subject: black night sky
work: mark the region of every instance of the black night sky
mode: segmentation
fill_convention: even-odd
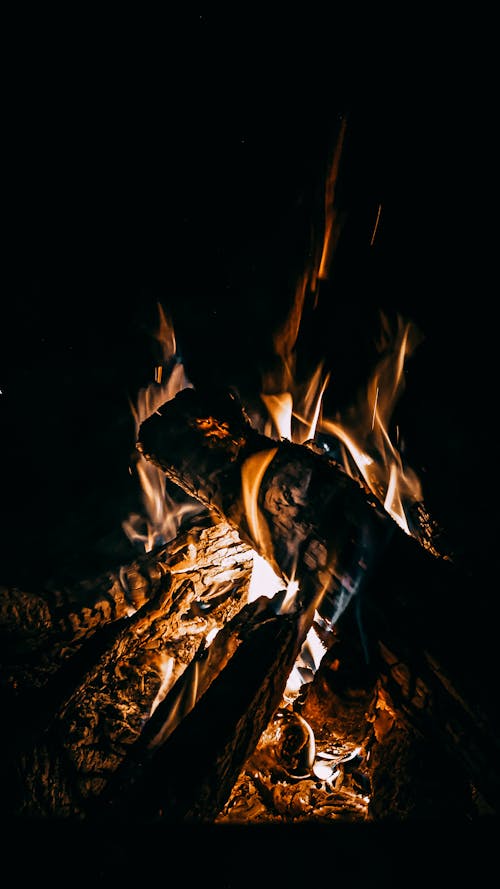
[[[195,385],[207,382],[256,392],[271,349],[272,334],[290,304],[298,277],[307,265],[311,228],[321,226],[324,177],[343,117],[348,127],[336,195],[343,225],[329,283],[324,287],[307,345],[312,360],[324,355],[332,373],[331,406],[334,410],[348,403],[373,364],[379,310],[414,321],[424,339],[407,365],[405,394],[398,408],[409,460],[421,476],[430,509],[451,534],[453,548],[477,566],[493,538],[485,510],[491,506],[491,418],[492,364],[487,212],[488,135],[460,109],[422,104],[402,108],[388,102],[345,108],[323,81],[314,93],[310,78],[243,79],[235,94],[227,88],[224,71],[214,71],[193,89],[155,80],[156,87],[135,83],[131,72],[109,72],[100,81],[82,69],[66,80],[47,63],[46,76],[28,81],[12,98],[7,184],[9,242],[1,324],[2,499],[3,582],[33,585],[62,567],[69,553],[84,572],[101,566],[97,541],[117,529],[133,495],[127,470],[133,439],[129,401],[153,375],[158,301],[171,315],[189,375]],[[379,204],[382,210],[374,244],[370,240]]]
[[[484,611],[486,628],[495,593],[490,581],[496,537],[495,338],[491,213],[494,165],[490,139],[493,123],[487,109],[429,84],[405,100],[369,94],[357,105],[340,95],[338,69],[322,50],[316,70],[307,65],[294,42],[270,69],[239,25],[231,43],[221,39],[219,17],[186,16],[186,21],[169,29],[164,54],[157,48],[144,58],[129,45],[75,46],[71,40],[56,53],[20,46],[8,88],[3,171],[7,234],[0,322],[0,583],[38,590],[48,579],[91,576],[132,554],[120,528],[139,495],[128,470],[134,442],[129,400],[153,377],[158,301],[171,315],[188,374],[195,385],[222,385],[256,393],[270,351],[273,330],[284,317],[307,259],[311,228],[321,220],[324,177],[342,118],[348,123],[337,194],[343,225],[331,276],[311,325],[308,347],[324,355],[332,374],[332,407],[347,405],[371,366],[380,310],[415,322],[423,341],[407,365],[405,393],[397,410],[409,461],[421,477],[426,502],[471,579],[471,601],[457,603],[466,623],[470,608]],[[382,209],[375,242],[370,241],[379,204]]]

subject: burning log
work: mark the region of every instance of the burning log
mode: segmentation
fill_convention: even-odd
[[[482,660],[472,663],[464,682],[462,635],[450,633],[450,619],[460,603],[468,600],[469,578],[438,552],[430,523],[422,522],[418,541],[403,533],[360,482],[353,480],[332,460],[308,447],[269,439],[253,430],[237,400],[229,395],[205,399],[193,390],[184,390],[141,426],[137,449],[166,473],[167,477],[226,520],[268,560],[282,577],[298,579],[303,603],[314,603],[335,622],[347,600],[345,578],[351,579],[359,565],[365,565],[364,630],[366,654],[376,662],[396,713],[451,754],[457,764],[495,811],[500,803],[499,747],[495,730],[495,705],[490,701],[482,699]],[[424,597],[430,602],[427,614],[421,605]]]
[[[72,658],[85,642],[106,625],[128,617],[156,595],[165,576],[165,565],[172,557],[172,546],[165,546],[151,554],[143,555],[130,564],[67,588],[45,589],[40,593],[28,592],[13,588],[0,587],[0,638],[4,669],[2,684],[4,689],[11,687],[18,692],[26,687],[42,687],[65,660]]]
[[[153,568],[154,556],[150,556],[152,574],[160,573],[156,591],[132,616],[115,621],[112,634],[104,628],[94,634],[91,649],[85,660],[85,669],[74,670],[75,656],[54,677],[44,692],[37,691],[36,718],[30,712],[35,696],[19,695],[18,710],[24,718],[20,721],[21,738],[10,737],[2,764],[5,772],[3,804],[11,813],[33,815],[78,815],[85,811],[87,800],[100,793],[161,699],[194,657],[202,639],[234,616],[245,604],[252,564],[248,548],[226,524],[191,529],[163,552],[157,568]]]
[[[67,588],[45,590],[41,593],[26,592],[13,588],[0,587],[0,634],[2,667],[1,692],[17,694],[30,688],[43,688],[63,663],[73,658],[90,640],[96,632],[130,616],[157,595],[167,574],[172,571],[199,570],[207,587],[228,567],[227,581],[233,577],[231,572],[248,550],[236,534],[221,524],[217,526],[208,518],[191,528],[166,545],[138,557],[134,562]]]
[[[213,822],[230,795],[240,771],[280,703],[290,673],[304,639],[305,622],[298,614],[276,615],[275,605],[263,597],[247,606],[223,629],[213,644],[218,650],[205,667],[200,661],[198,683],[192,690],[193,698],[197,698],[196,706],[189,707],[176,728],[170,722],[179,702],[179,692],[176,687],[164,701],[104,793],[100,813],[114,818],[152,822],[160,819],[170,822]]]
[[[492,675],[496,675],[490,655],[494,641],[484,615],[469,609],[465,628],[463,607],[470,599],[471,578],[452,563],[428,558],[413,547],[410,538],[397,535],[374,574],[365,606],[365,619],[371,638],[371,656],[378,673],[380,686],[377,710],[386,710],[389,726],[396,720],[400,727],[411,728],[434,749],[434,760],[439,757],[438,751],[446,751],[457,771],[457,785],[465,776],[472,799],[481,812],[498,813],[500,802],[500,747],[498,698],[490,693]],[[378,818],[387,802],[384,792],[374,794],[374,815]],[[394,757],[395,752],[383,754],[384,742],[391,744],[391,732],[383,730],[377,757]]]
[[[383,540],[387,532],[387,516],[367,488],[352,478],[334,461],[310,447],[293,444],[285,440],[278,442],[255,432],[235,397],[223,394],[204,398],[193,389],[182,391],[141,426],[138,448],[145,457],[161,468],[168,478],[228,522],[271,564],[278,575],[287,580],[298,578],[302,597],[326,605],[334,612],[345,595],[344,575],[347,570],[357,571],[373,541]]]

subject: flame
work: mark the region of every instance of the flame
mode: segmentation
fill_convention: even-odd
[[[159,665],[161,677],[161,683],[155,698],[152,704],[148,718],[152,716],[158,706],[165,697],[172,683],[172,678],[175,662],[174,657],[165,655],[161,659]]]
[[[280,438],[292,440],[292,416],[293,400],[290,392],[282,392],[284,393],[271,394],[267,395],[262,392],[261,397],[278,432]]]
[[[326,184],[325,195],[325,229],[322,253],[317,277],[324,280],[328,277],[333,257],[334,251],[338,241],[340,230],[338,222],[338,213],[335,204],[336,188],[346,131],[346,122],[345,117],[342,121],[339,135]]]
[[[264,556],[270,563],[274,564],[273,548],[270,533],[265,519],[258,505],[258,496],[263,476],[270,463],[277,452],[277,448],[272,448],[252,455],[242,464],[241,472],[243,502],[250,534],[257,551]]]
[[[166,490],[166,477],[162,471],[138,453],[135,467],[140,485],[145,516],[133,512],[122,524],[123,530],[133,543],[142,547],[148,553],[157,545],[163,544],[174,538],[182,521],[200,510],[200,506],[192,501],[176,503]],[[160,345],[162,364],[155,366],[153,382],[139,390],[136,405],[130,404],[135,423],[135,432],[137,437],[141,424],[155,412],[161,405],[170,400],[181,390],[192,387],[178,354],[174,329],[162,306],[158,303],[159,323],[155,338]]]
[[[324,229],[321,249],[311,249],[312,261],[298,282],[288,316],[273,337],[274,350],[279,365],[264,376],[261,398],[269,416],[264,429],[269,436],[276,429],[279,438],[301,444],[314,440],[319,432],[334,436],[342,445],[345,466],[350,475],[361,477],[383,505],[386,511],[407,534],[412,534],[406,506],[423,501],[420,481],[412,469],[404,465],[400,451],[391,438],[390,426],[394,408],[403,390],[405,362],[419,340],[417,328],[398,317],[396,332],[391,331],[388,319],[382,314],[382,337],[379,346],[382,356],[362,396],[346,416],[333,420],[322,416],[324,396],[330,381],[330,374],[324,372],[323,362],[318,363],[307,381],[299,381],[297,373],[297,353],[306,307],[318,308],[319,282],[328,278],[341,227],[341,217],[337,205],[337,186],[347,128],[345,117],[341,123],[339,134],[326,179],[324,203]],[[373,247],[379,223],[382,207],[379,203],[370,242]]]
[[[313,261],[298,281],[290,311],[280,329],[275,332],[273,340],[275,354],[278,360],[278,369],[264,376],[261,396],[279,436],[301,444],[308,440],[314,439],[320,415],[323,396],[329,381],[329,374],[323,375],[323,362],[319,363],[312,372],[309,379],[301,382],[297,375],[297,347],[306,306],[311,304],[313,310],[317,308],[319,295],[318,282],[327,278],[340,234],[340,219],[336,204],[336,189],[346,132],[346,119],[343,120],[326,180],[325,192],[323,244],[320,250],[317,245],[311,249]]]
[[[158,746],[164,743],[169,736],[185,717],[194,708],[197,698],[198,690],[199,666],[196,660],[192,662],[188,683],[182,685],[173,702],[167,717],[156,734],[150,741],[148,745],[149,749],[154,749]]]
[[[404,367],[419,338],[416,328],[398,317],[396,331],[392,330],[387,318],[382,315],[381,358],[360,398],[344,416],[331,420],[323,416],[323,400],[331,379],[321,359],[306,375],[299,376],[298,354],[305,322],[310,321],[318,305],[320,283],[328,278],[340,233],[340,216],[336,203],[337,185],[347,125],[343,119],[325,187],[323,242],[311,250],[312,262],[297,283],[289,313],[273,337],[276,366],[263,377],[260,397],[266,413],[263,419],[264,430],[269,437],[301,444],[314,441],[319,433],[333,436],[339,443],[346,470],[353,476],[361,477],[386,510],[406,533],[411,534],[405,504],[423,499],[419,481],[413,470],[403,466],[401,454],[391,436],[391,422],[395,406],[404,388]],[[250,553],[254,564],[246,601],[251,602],[263,595],[276,600],[278,613],[292,612],[298,605],[299,581],[282,575],[275,561],[270,530],[259,505],[259,494],[263,478],[277,451],[277,446],[252,454],[241,467],[242,498],[249,535],[255,549]],[[184,515],[201,508],[192,503],[175,505],[167,493],[165,474],[139,455],[136,467],[147,517],[131,516],[124,526],[130,537],[140,538],[147,552],[158,543],[173,539]],[[161,349],[161,360],[154,369],[154,382],[140,391],[133,411],[137,433],[142,422],[180,391],[191,385],[178,354],[173,325],[159,305],[159,323],[156,337]],[[317,611],[330,581],[325,579],[325,586],[300,616],[300,638],[305,640],[287,682],[283,700],[291,702],[305,683],[315,675],[327,649],[317,632],[323,621]],[[177,695],[168,717],[151,743],[153,747],[165,739],[195,703],[198,692],[198,666],[195,662],[188,682]],[[160,688],[151,709],[152,714],[171,686],[174,669],[174,659],[166,658]],[[341,599],[336,603],[340,611],[357,591],[360,578],[341,577]],[[373,247],[381,214],[379,204],[370,243]],[[332,766],[319,766],[318,771],[330,778],[336,774]],[[206,646],[210,645],[219,628],[213,628],[206,638]],[[331,627],[339,617],[338,609],[327,623]]]
[[[257,551],[253,555],[252,573],[249,590],[249,601],[253,601],[261,595],[273,598],[277,593],[285,591],[285,597],[279,608],[279,613],[293,610],[296,601],[299,585],[294,578],[287,578],[280,574],[274,559],[272,540],[266,520],[258,505],[258,497],[263,475],[277,452],[277,447],[251,455],[243,464],[241,470],[243,503],[250,534]]]
[[[397,330],[392,333],[387,317],[382,315],[382,336],[379,348],[383,353],[367,386],[366,391],[351,410],[347,420],[335,422],[323,418],[320,425],[321,430],[334,436],[341,441],[368,487],[383,504],[385,509],[407,534],[412,534],[405,509],[405,504],[422,501],[422,491],[419,479],[411,468],[403,466],[402,456],[390,435],[390,424],[395,406],[404,389],[404,368],[406,358],[411,355],[420,338],[417,327],[397,316]],[[348,459],[344,463],[346,470],[353,476],[352,465]]]
[[[265,596],[272,599],[276,594],[282,591],[284,586],[283,580],[279,578],[267,560],[254,551],[253,554],[252,572],[248,592],[247,599],[249,603],[254,601],[261,596]]]
[[[274,335],[274,349],[278,362],[276,368],[264,375],[261,397],[271,421],[263,430],[270,436],[273,428],[277,430],[278,436],[300,444],[314,437],[320,415],[322,399],[328,383],[329,374],[323,375],[323,361],[317,365],[308,379],[300,381],[297,374],[297,346],[306,297],[311,295],[315,276],[305,274],[296,288],[294,297],[290,310],[281,327]]]
[[[311,626],[292,670],[287,680],[286,688],[284,694],[284,699],[288,702],[293,702],[304,683],[304,675],[312,678],[316,672],[325,654],[325,647],[319,638],[315,629]]]

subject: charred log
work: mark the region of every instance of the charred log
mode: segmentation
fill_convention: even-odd
[[[228,394],[206,399],[193,390],[183,390],[140,427],[138,447],[145,457],[163,470],[168,478],[238,529],[241,536],[273,565],[277,574],[285,578],[297,577],[304,599],[321,601],[321,607],[335,614],[345,594],[343,580],[345,573],[358,571],[367,550],[382,542],[392,524],[376,499],[366,488],[348,475],[339,464],[311,448],[268,438],[254,431],[236,399]],[[259,473],[258,510],[253,509],[246,494],[254,472]]]
[[[4,794],[3,804],[14,814],[53,816],[83,815],[88,799],[98,795],[141,731],[158,702],[189,664],[205,635],[230,620],[245,604],[251,570],[251,560],[247,548],[227,525],[219,524],[191,532],[174,546],[162,563],[162,580],[155,595],[130,617],[116,622],[114,631],[100,650],[93,645],[92,659],[75,685],[68,689],[68,674],[75,679],[71,659],[57,678],[57,695],[51,681],[37,709],[45,718],[22,723],[22,736],[15,748],[7,750],[2,763],[10,790]],[[20,696],[19,711],[32,704],[32,697]],[[96,632],[94,641],[102,637]]]
[[[392,542],[374,574],[364,605],[364,619],[371,638],[370,653],[380,681],[379,704],[398,724],[424,738],[433,752],[427,759],[426,776],[435,775],[434,764],[444,753],[451,762],[446,774],[455,773],[457,785],[465,779],[468,783],[471,800],[477,800],[477,811],[498,813],[500,806],[500,734],[500,711],[497,696],[490,696],[492,679],[500,680],[498,669],[491,657],[494,644],[492,621],[485,621],[484,615],[471,609],[464,614],[464,604],[469,602],[472,579],[451,563],[428,560],[411,546],[412,541],[398,537]],[[384,743],[391,736],[384,731]]]
[[[116,781],[112,781],[103,796],[103,813],[121,819],[153,822],[157,820],[174,823],[212,822],[225,804],[245,762],[256,746],[259,738],[281,702],[286,683],[304,638],[305,625],[299,614],[275,615],[275,603],[265,599],[248,605],[227,630],[231,634],[232,644],[228,650],[227,637],[222,639],[214,662],[219,665],[214,672],[210,664],[202,680],[202,688],[195,706],[190,708],[175,730],[170,734],[170,719],[179,699],[179,692],[175,688],[170,699],[166,699],[157,716],[131,753]]]
[[[478,655],[464,672],[463,617],[459,610],[470,600],[470,578],[438,550],[435,530],[424,511],[417,540],[403,533],[364,486],[347,476],[338,464],[310,448],[272,440],[258,434],[251,427],[235,397],[223,396],[206,401],[194,390],[185,390],[141,426],[138,447],[145,457],[161,467],[169,479],[231,523],[285,578],[295,574],[306,602],[317,601],[319,610],[334,620],[352,596],[346,596],[344,580],[365,564],[364,582],[356,599],[356,608],[361,606],[365,655],[377,665],[397,713],[454,758],[460,770],[486,798],[496,812],[500,803],[499,752],[496,704],[483,695],[485,658]],[[241,477],[252,460],[265,461],[258,491],[258,509],[265,522],[265,534],[260,534],[246,507]],[[485,628],[474,624],[474,614],[468,614],[479,648]]]

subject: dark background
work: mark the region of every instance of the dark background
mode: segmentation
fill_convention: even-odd
[[[128,543],[121,539],[121,522],[136,505],[137,489],[128,472],[134,437],[129,401],[151,379],[158,354],[154,336],[159,301],[170,314],[192,383],[227,385],[255,394],[271,353],[272,334],[289,307],[298,277],[307,265],[312,229],[321,229],[324,177],[343,117],[348,122],[336,198],[343,223],[330,281],[322,288],[319,307],[309,326],[306,349],[311,361],[324,355],[333,375],[325,406],[332,412],[349,403],[373,366],[380,310],[415,322],[423,340],[406,367],[406,390],[395,415],[404,436],[407,458],[421,477],[428,507],[450,536],[452,549],[472,569],[483,568],[493,545],[494,432],[494,300],[491,217],[493,164],[490,136],[494,121],[484,111],[426,93],[407,103],[376,99],[352,106],[335,91],[335,70],[303,73],[291,55],[270,74],[233,50],[229,57],[217,52],[217,21],[209,18],[173,30],[197,54],[196,74],[188,78],[173,64],[164,68],[159,55],[146,70],[128,53],[122,58],[65,54],[19,61],[9,99],[5,175],[7,239],[1,318],[0,422],[2,430],[1,581],[34,587],[55,574],[84,575],[109,567],[111,538],[114,558],[126,558]],[[383,206],[374,246],[370,241],[379,203]]]
[[[159,301],[171,315],[189,376],[195,385],[222,384],[255,394],[269,357],[273,329],[283,318],[307,259],[311,227],[321,218],[324,176],[343,116],[349,122],[337,195],[344,222],[330,282],[325,286],[309,337],[333,373],[329,407],[343,407],[365,380],[373,359],[379,310],[414,321],[424,338],[406,369],[406,390],[397,412],[409,461],[421,477],[427,506],[446,532],[455,555],[470,579],[470,596],[456,604],[463,617],[465,650],[468,615],[480,608],[494,636],[496,553],[496,231],[495,106],[479,73],[471,80],[471,59],[442,60],[442,70],[429,72],[426,43],[413,56],[411,85],[398,64],[390,68],[391,90],[384,89],[376,63],[361,73],[361,102],[346,97],[357,78],[357,56],[339,57],[342,36],[328,19],[279,23],[242,15],[188,12],[142,34],[123,35],[120,23],[49,21],[45,10],[43,31],[33,19],[9,33],[3,113],[4,253],[0,335],[0,583],[38,590],[49,581],[87,577],[134,557],[120,524],[138,504],[138,489],[128,470],[135,440],[129,401],[151,378],[158,355],[154,341]],[[341,864],[350,876],[358,842],[348,839]],[[376,860],[379,840],[388,841],[386,860],[394,854],[393,835],[382,834],[371,847]],[[415,830],[404,836],[404,852],[414,860]],[[383,207],[375,244],[369,243],[379,203]],[[239,860],[223,879],[241,878]],[[35,849],[40,855],[46,843],[42,831]],[[441,840],[425,835],[438,852]]]

